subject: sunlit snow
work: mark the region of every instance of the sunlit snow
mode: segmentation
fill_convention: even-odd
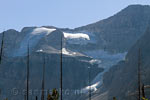
[[[36,35],[43,34],[47,35],[56,30],[57,29],[51,29],[43,27],[39,27],[41,28],[36,28],[32,31],[34,32],[31,32],[32,35]]]
[[[63,32],[64,33],[64,37],[68,39],[77,39],[81,38],[86,40],[90,40],[90,38],[87,34],[79,33],[75,33],[75,34]]]
[[[90,39],[90,36],[88,34],[82,33],[71,33],[63,32],[64,36],[67,41],[67,43],[72,44],[77,44],[84,45],[90,42],[91,43],[95,43],[95,41]]]
[[[75,55],[77,53],[75,52],[70,52],[68,51],[64,48],[62,48],[62,53],[66,55]]]
[[[20,44],[19,50],[18,48],[13,55],[14,56],[21,56],[26,54],[27,52],[27,48],[29,42],[29,46],[31,50],[35,45],[36,47],[36,45],[39,41],[40,39],[46,35],[47,35],[56,30],[57,29],[51,29],[43,27],[41,27],[33,29],[30,33],[27,33],[27,34],[24,38]]]
[[[88,86],[83,89],[82,90],[83,93],[87,93],[89,90],[90,88],[92,92],[93,91],[96,91],[98,89],[96,88],[99,84],[99,82],[96,83],[90,86]]]

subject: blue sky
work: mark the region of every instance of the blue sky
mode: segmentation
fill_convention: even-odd
[[[113,15],[122,9],[132,4],[137,4],[150,5],[150,0],[0,0],[0,32],[4,30],[11,29],[21,30],[23,27],[28,26],[37,26],[50,25],[58,27],[64,27],[73,28],[81,26],[95,22]]]

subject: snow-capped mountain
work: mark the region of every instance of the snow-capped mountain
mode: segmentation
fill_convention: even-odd
[[[46,84],[50,84],[51,85],[46,85],[46,89],[59,88],[59,69],[60,51],[62,48],[63,58],[63,71],[64,75],[63,77],[64,89],[76,90],[77,89],[84,91],[86,94],[89,88],[88,83],[89,66],[91,71],[91,80],[92,88],[93,92],[99,89],[103,83],[103,75],[114,65],[118,62],[125,59],[125,57],[128,51],[133,45],[143,34],[148,24],[150,17],[150,7],[146,6],[134,5],[126,8],[117,14],[104,20],[85,26],[73,29],[66,29],[49,26],[35,27],[25,27],[19,32],[13,29],[5,31],[4,46],[4,55],[2,65],[2,71],[0,74],[0,79],[4,80],[2,84],[8,89],[13,88],[13,86],[17,84],[16,88],[25,88],[24,84],[26,76],[26,68],[25,64],[26,62],[27,48],[29,44],[30,53],[31,83],[31,89],[39,89],[41,85],[41,72],[42,68],[41,68],[43,61],[43,53],[47,59],[46,64],[47,68],[46,72],[47,80]],[[81,96],[73,95],[75,97],[72,99],[72,95],[68,96],[64,95],[65,99],[77,100]],[[9,93],[2,93],[6,94],[15,99],[17,98]],[[11,81],[12,85],[7,84],[8,78],[10,83]],[[61,37],[62,39],[63,46],[61,49]],[[0,86],[0,88],[6,92],[4,88]],[[1,40],[2,35],[1,33],[0,38]],[[19,100],[22,96],[20,94]],[[1,73],[5,71],[5,74]],[[39,83],[35,85],[35,83]]]

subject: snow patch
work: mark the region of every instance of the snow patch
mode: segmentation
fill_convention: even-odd
[[[43,50],[41,49],[39,50],[35,51],[37,52],[43,52]]]
[[[33,35],[36,35],[43,34],[47,35],[56,30],[57,29],[50,29],[43,27],[39,28],[37,28],[33,30],[34,31],[30,33]]]
[[[68,55],[73,56],[71,55],[76,55],[76,52],[70,52],[68,51],[64,48],[62,48],[62,52],[64,55]]]
[[[87,34],[81,33],[75,33],[75,34],[63,32],[64,33],[64,37],[68,39],[79,39],[90,40],[90,38]]]
[[[95,36],[90,36],[89,34],[81,33],[71,33],[63,32],[64,36],[67,41],[67,43],[72,44],[85,45],[88,43],[96,43],[96,41],[94,37]]]
[[[96,83],[90,86],[88,86],[83,89],[82,90],[83,93],[85,93],[89,92],[89,89],[93,92],[97,91],[97,88],[96,87],[98,86],[99,82]]]
[[[101,62],[102,61],[97,59],[93,59],[89,61],[91,64],[100,64]]]

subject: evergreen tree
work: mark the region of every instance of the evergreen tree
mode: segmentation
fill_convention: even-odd
[[[50,93],[49,93],[47,97],[47,100],[53,100],[53,99]]]
[[[53,89],[52,95],[53,99],[54,100],[58,100],[59,98],[59,94],[57,90],[55,89],[57,88]]]
[[[57,88],[53,89],[52,94],[52,95],[49,93],[48,92],[47,100],[59,100],[59,94],[57,90],[55,89]]]
[[[113,97],[113,100],[116,100],[116,97]]]

